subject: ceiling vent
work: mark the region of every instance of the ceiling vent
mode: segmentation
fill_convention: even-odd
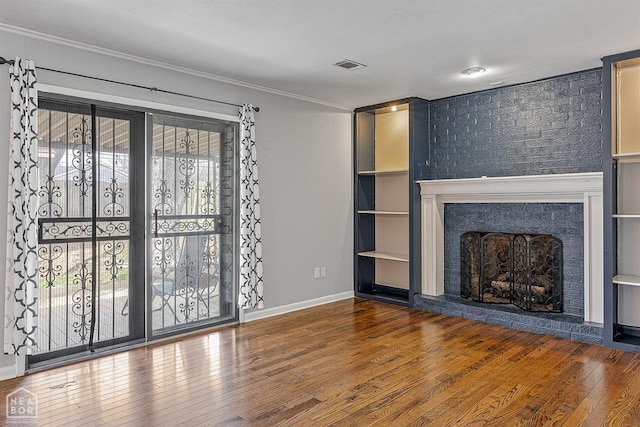
[[[345,59],[334,64],[335,66],[340,67],[347,70],[355,70],[357,69],[366,67],[366,65],[347,59]]]

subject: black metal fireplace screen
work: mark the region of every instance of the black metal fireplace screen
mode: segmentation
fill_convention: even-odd
[[[522,234],[487,232],[466,232],[461,237],[461,296],[478,302],[512,304],[528,311],[562,312],[562,264],[562,241],[550,235],[536,234]]]

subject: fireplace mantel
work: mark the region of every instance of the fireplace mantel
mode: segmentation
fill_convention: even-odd
[[[601,171],[590,173],[563,174],[436,180],[417,181],[421,188],[422,258],[422,293],[433,297],[444,294],[444,204],[449,203],[583,203],[584,210],[584,321],[603,323],[604,318],[603,291],[603,214],[602,196],[603,186]]]

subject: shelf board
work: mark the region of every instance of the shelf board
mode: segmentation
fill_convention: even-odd
[[[408,173],[408,169],[394,169],[390,170],[378,170],[358,171],[359,176],[360,175],[378,175],[391,174],[395,174]]]
[[[640,218],[640,214],[615,214],[611,216],[614,218]]]
[[[624,285],[636,286],[640,286],[640,276],[629,275],[625,275],[619,274],[621,275],[616,275],[613,279],[613,283]]]
[[[409,211],[393,211],[373,210],[359,210],[358,213],[361,214],[385,215],[408,215]]]
[[[368,292],[356,292],[356,296],[377,301],[396,304],[406,306],[409,304],[409,299],[408,294],[405,296],[403,296],[375,291]]]
[[[402,254],[389,252],[379,251],[369,251],[365,252],[359,252],[358,255],[361,256],[387,260],[405,262],[409,262],[409,256],[406,254]]]
[[[640,346],[640,337],[624,334],[613,337],[613,343],[618,343],[620,348],[629,351],[638,351]]]
[[[612,154],[612,159],[627,158],[640,157],[640,152],[635,152],[631,153],[624,153]]]

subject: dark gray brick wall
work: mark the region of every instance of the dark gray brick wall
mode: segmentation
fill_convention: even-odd
[[[579,316],[584,316],[584,266],[583,205],[578,203],[506,203],[466,204],[445,204],[445,247],[444,251],[445,269],[445,295],[460,296],[460,236],[466,231],[490,231],[512,233],[525,233],[550,234],[562,240],[563,245],[564,299],[563,297],[564,313]]]
[[[424,178],[436,179],[569,173],[602,171],[602,93],[601,70],[590,70],[530,83],[431,101],[430,165]]]

